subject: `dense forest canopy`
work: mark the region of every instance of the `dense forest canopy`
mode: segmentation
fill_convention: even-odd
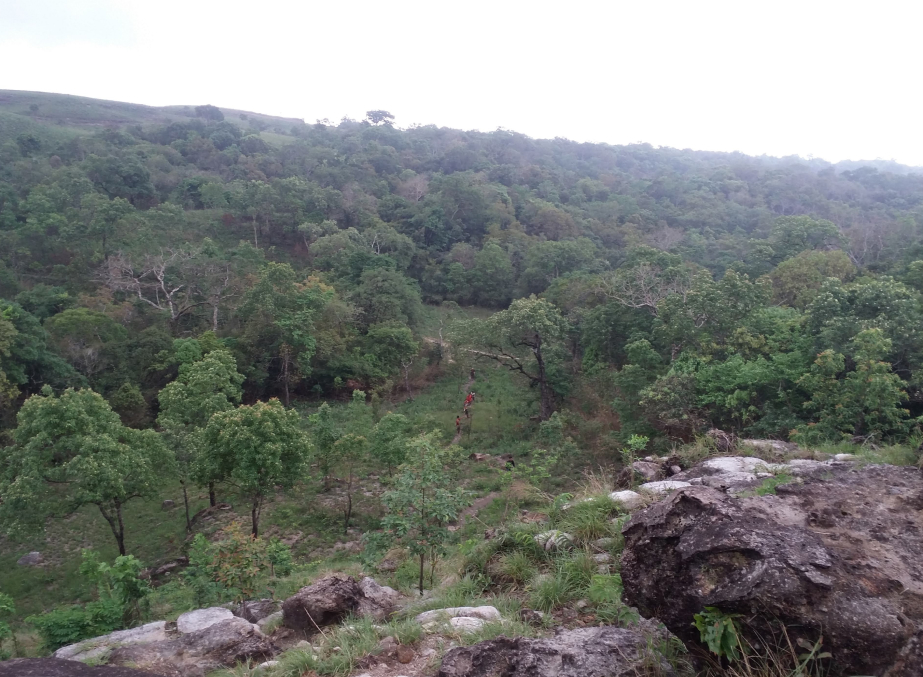
[[[641,433],[666,441],[690,439],[711,427],[787,439],[906,438],[916,427],[923,360],[923,176],[893,164],[833,166],[822,161],[537,139],[509,131],[471,132],[428,126],[396,129],[388,111],[370,111],[366,119],[310,124],[206,106],[153,109],[101,102],[59,97],[5,93],[0,107],[0,415],[9,432],[24,401],[44,389],[93,388],[131,429],[153,427],[165,400],[157,395],[195,363],[219,349],[232,355],[242,378],[242,401],[349,396],[353,390],[390,390],[423,346],[426,304],[476,305],[500,311],[487,320],[465,322],[448,338],[514,370],[536,391],[536,413],[546,419],[581,379],[600,379],[613,387],[621,437]]]

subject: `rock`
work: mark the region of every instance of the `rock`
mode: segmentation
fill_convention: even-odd
[[[654,650],[648,648],[648,638],[639,630],[608,627],[598,627],[562,631],[552,638],[541,639],[500,637],[465,647],[454,648],[445,655],[437,677],[493,677],[498,674],[507,677],[626,677],[653,673],[642,669],[652,661],[664,676],[676,674],[668,662]]]
[[[603,537],[592,542],[592,546],[596,549],[602,551],[607,551],[613,547],[614,547],[616,543],[616,539],[607,537]]]
[[[395,637],[391,636],[387,636],[380,640],[378,647],[379,651],[386,654],[396,650],[399,645]]]
[[[608,553],[601,553],[593,556],[594,561],[598,564],[608,564],[612,562],[612,556]]]
[[[399,566],[398,562],[392,559],[386,558],[381,561],[377,566],[378,572],[388,573],[392,573],[397,570],[398,566]]]
[[[267,633],[266,628],[272,624],[281,624],[283,614],[281,610],[264,617],[257,621],[257,625],[262,632]]]
[[[187,633],[164,641],[115,646],[109,655],[108,664],[137,666],[167,677],[202,677],[212,671],[227,667],[232,667],[241,662],[267,660],[276,653],[276,649],[268,638],[263,635],[256,626],[241,618],[232,616],[228,619],[214,623],[203,629]]]
[[[276,660],[270,660],[258,665],[253,668],[253,672],[258,672],[264,670],[268,668],[272,668],[280,664],[280,662]]]
[[[280,606],[279,602],[269,599],[261,599],[242,602],[231,610],[233,615],[247,620],[252,623],[257,623],[263,619],[275,614],[280,610]]]
[[[525,608],[519,610],[519,619],[530,625],[540,626],[544,624],[545,614],[541,611]]]
[[[483,627],[486,623],[485,619],[470,617],[456,617],[449,619],[449,624],[452,629],[463,633],[476,631]]]
[[[478,462],[487,462],[492,458],[490,454],[478,453],[473,453],[469,455],[469,459]]]
[[[719,429],[713,428],[706,432],[705,436],[711,443],[714,448],[721,454],[731,454],[736,450],[737,444],[737,436]]]
[[[158,677],[155,673],[143,671],[125,667],[101,666],[90,666],[76,661],[51,658],[21,658],[0,662],[0,677]]]
[[[234,614],[229,609],[222,607],[211,607],[187,612],[179,616],[176,622],[177,630],[182,634],[186,634],[203,630],[216,623],[233,618]]]
[[[340,574],[332,574],[300,590],[282,603],[283,623],[286,627],[308,633],[314,633],[319,628],[336,623],[357,609],[363,596],[361,588],[353,577]]]
[[[157,621],[134,628],[115,632],[59,648],[53,655],[56,658],[77,661],[85,661],[95,659],[102,656],[115,646],[125,646],[133,644],[145,644],[167,640],[166,621]]]
[[[833,653],[831,674],[892,675],[923,675],[923,478],[917,468],[810,462],[786,466],[798,470],[801,482],[778,486],[775,494],[738,499],[706,486],[688,488],[635,513],[623,529],[625,544],[621,565],[625,599],[643,615],[657,615],[674,633],[687,640],[699,639],[691,625],[694,614],[711,605],[729,613],[741,613],[746,633],[770,636],[772,618],[786,624],[793,646],[800,638],[814,643],[822,634],[825,650]]]
[[[33,551],[24,555],[17,560],[17,565],[24,566],[36,566],[44,563],[44,559],[41,553],[37,551]]]
[[[495,622],[500,621],[502,617],[499,612],[495,607],[486,605],[475,607],[454,607],[427,611],[417,615],[414,620],[419,623],[424,624],[432,622],[443,621],[457,617],[477,618],[487,621]]]
[[[570,534],[557,530],[551,530],[535,535],[534,538],[535,542],[541,546],[546,551],[551,551],[566,548],[573,544],[573,538]]]
[[[759,453],[762,453],[768,456],[781,458],[786,454],[798,452],[800,448],[796,444],[778,440],[760,439],[744,439],[739,441],[741,445],[749,447]]]
[[[679,489],[691,486],[689,482],[684,481],[664,480],[663,481],[659,481],[642,484],[639,488],[640,490],[655,494],[667,493]]]
[[[396,649],[396,657],[401,664],[406,664],[411,662],[415,657],[415,651],[410,647],[406,645],[399,645]]]
[[[841,453],[834,455],[834,460],[841,462],[853,461],[859,458],[853,454]]]
[[[670,468],[670,475],[674,475],[678,474],[683,471],[679,465],[671,465]]]
[[[381,586],[373,578],[365,577],[358,583],[362,595],[357,608],[358,615],[370,617],[377,621],[385,620],[401,605],[402,595],[395,590],[387,586]]]
[[[162,502],[162,511],[169,511],[175,509],[175,501],[167,499]]]
[[[155,587],[163,583],[162,578],[167,578],[172,574],[188,566],[188,557],[183,556],[167,562],[151,569],[142,570],[138,577],[143,579],[150,580]]]
[[[636,492],[627,490],[616,491],[609,494],[610,499],[619,507],[625,511],[629,511],[635,509],[644,505],[645,500],[641,495]]]
[[[642,477],[647,481],[653,481],[659,478],[662,474],[662,467],[656,463],[645,461],[634,461],[631,466],[634,472]]]

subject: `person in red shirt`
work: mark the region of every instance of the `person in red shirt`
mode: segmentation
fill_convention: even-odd
[[[461,423],[460,416],[458,416],[457,415],[455,425],[456,423],[456,433],[460,433]]]

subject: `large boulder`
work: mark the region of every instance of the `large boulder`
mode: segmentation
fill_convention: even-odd
[[[185,634],[196,632],[207,628],[216,623],[234,618],[234,614],[228,609],[224,607],[213,607],[194,610],[182,614],[177,618],[176,625],[177,629],[180,633]]]
[[[402,600],[402,595],[391,587],[379,585],[373,578],[365,577],[359,583],[359,587],[362,594],[356,611],[358,615],[370,617],[377,621],[383,621],[396,611],[401,604]]]
[[[53,655],[56,658],[77,661],[97,660],[106,655],[113,647],[135,644],[145,644],[164,641],[169,638],[165,621],[157,621],[134,628],[115,632],[59,648]]]
[[[634,514],[624,528],[625,545],[621,565],[626,600],[646,616],[658,616],[670,630],[686,640],[698,640],[692,617],[708,605],[740,615],[745,631],[769,636],[771,622],[786,623],[793,644],[801,637],[812,642],[823,635],[825,649],[833,652],[833,674],[889,676],[923,674],[923,478],[916,468],[794,461],[784,466],[796,479],[765,496],[735,497],[734,492],[702,485],[685,488]],[[742,467],[737,462],[713,463],[704,477],[740,472],[761,475],[759,466]]]
[[[325,626],[337,623],[351,613],[356,611],[363,596],[362,589],[353,577],[340,574],[332,574],[300,590],[282,603],[283,619],[283,626],[309,634],[316,632]]]
[[[634,677],[639,674],[653,674],[642,669],[654,663],[661,670],[657,674],[666,676],[676,674],[670,664],[650,647],[648,637],[640,630],[609,627],[598,627],[561,631],[553,637],[542,639],[500,637],[469,646],[451,649],[443,659],[438,677],[565,677]]]
[[[277,653],[276,647],[256,626],[241,618],[233,617],[209,625],[203,629],[172,637],[164,641],[117,646],[110,651],[108,665],[131,665],[168,677],[202,677],[212,671],[223,668],[232,667],[241,662],[267,660]]]
[[[0,662],[0,677],[156,677],[155,673],[147,672],[125,667],[97,666],[90,666],[76,661],[53,658],[27,658],[16,659]]]

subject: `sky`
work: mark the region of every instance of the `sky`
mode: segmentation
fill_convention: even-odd
[[[361,118],[370,109],[388,109],[399,127],[424,124],[488,131],[503,127],[539,138],[556,137],[617,144],[645,142],[658,146],[843,160],[894,159],[905,164],[923,165],[923,136],[920,132],[923,3],[914,1],[738,0],[632,1],[406,0],[333,2],[264,0],[0,0],[0,88],[64,93],[152,105],[213,105],[307,120]]]

